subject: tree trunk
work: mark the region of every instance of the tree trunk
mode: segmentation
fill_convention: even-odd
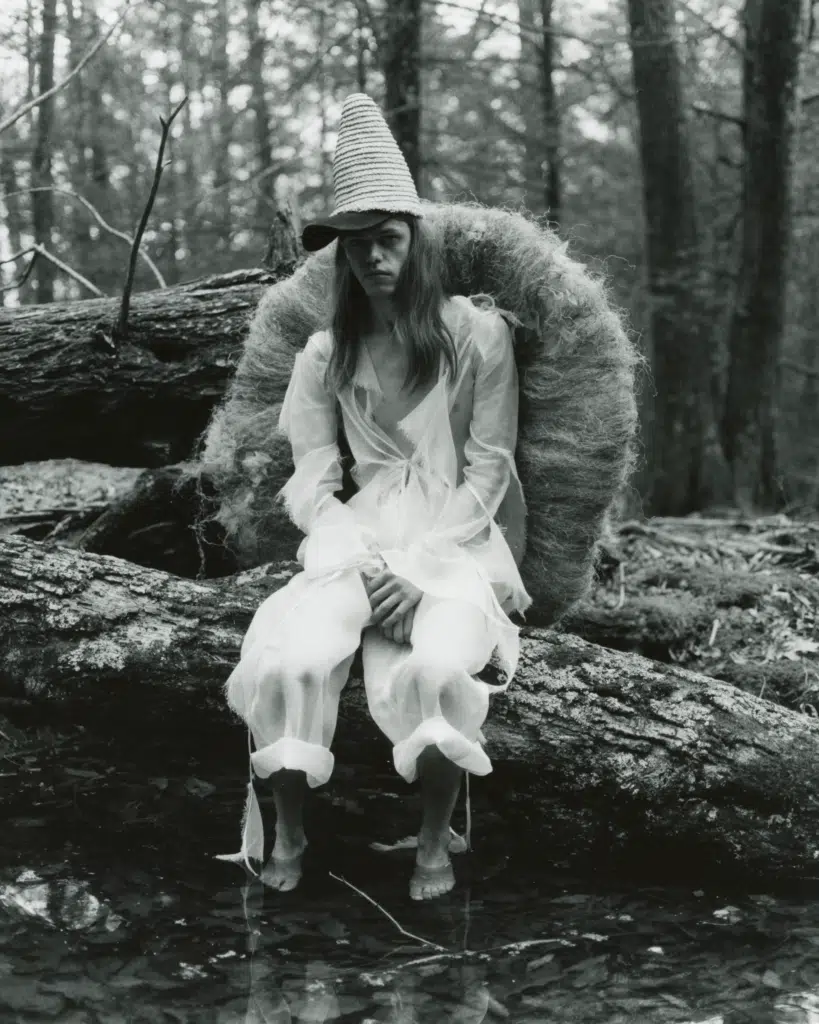
[[[774,507],[779,499],[775,430],[778,366],[785,326],[786,273],[791,223],[792,168],[795,148],[799,67],[804,6],[803,0],[746,0],[744,11],[745,37],[743,87],[745,160],[743,165],[742,234],[739,278],[729,338],[729,366],[724,423],[724,444],[731,471],[735,503],[744,510]]]
[[[215,251],[223,256],[219,269],[229,269],[228,258],[231,247],[232,222],[230,198],[231,171],[230,147],[233,131],[233,114],[229,106],[230,83],[230,72],[228,48],[229,24],[229,14],[227,0],[217,0],[213,40],[213,70],[218,92],[218,104],[215,121],[216,136],[213,155],[214,165],[214,234],[213,243]]]
[[[89,116],[86,81],[81,73],[70,83],[69,92],[73,123],[70,144],[69,174],[74,192],[85,197],[88,191],[89,170],[86,155]],[[93,280],[92,259],[91,217],[87,210],[74,200],[70,208],[70,239],[72,267]],[[79,0],[66,0],[65,8],[68,25],[69,45],[69,60],[71,67],[75,67],[91,44],[85,29],[86,24],[83,7]],[[62,203],[68,208],[72,201],[64,198]]]
[[[7,211],[6,225],[10,253],[18,253],[23,247],[22,240],[26,227],[26,223],[20,196],[15,194],[19,189],[16,152],[20,147],[20,141],[15,129],[11,127],[5,134],[0,151],[0,187],[3,193],[3,202]],[[0,285],[10,284],[22,274],[22,264],[7,264],[0,273]],[[3,304],[15,293],[11,290],[0,293]]]
[[[563,830],[563,841],[580,854],[605,848],[608,856],[655,856],[664,849],[711,872],[715,867],[797,877],[815,874],[819,807],[819,722],[705,677],[593,646],[574,637],[530,629],[525,631],[518,674],[508,694],[493,700],[486,731],[496,773],[487,783],[503,787],[506,811],[526,817],[534,839]],[[259,601],[288,578],[294,566],[275,566],[219,581],[192,582],[102,556],[85,555],[14,538],[0,541],[0,593],[6,624],[0,640],[0,678],[5,700],[62,702],[75,713],[106,728],[148,729],[150,722],[195,728],[196,715],[224,714],[221,686],[237,659],[241,637]],[[385,748],[367,714],[360,684],[352,683],[343,700],[339,742],[355,745],[359,756],[383,762]]]
[[[559,226],[561,218],[560,159],[560,116],[558,108],[554,74],[556,59],[556,45],[553,30],[553,16],[554,0],[541,0],[542,49],[541,54],[541,89],[545,136],[545,174],[544,199],[550,222]]]
[[[253,270],[199,280],[176,288],[136,294],[132,300],[128,341],[114,354],[102,335],[115,319],[119,300],[105,299],[0,311],[0,464],[13,464],[40,459],[70,457],[119,465],[155,466],[187,459],[216,402],[220,399],[240,355],[246,326],[266,286],[293,272],[292,262],[273,271]]]
[[[518,7],[520,42],[519,76],[521,113],[525,127],[524,177],[528,209],[539,214],[548,213],[550,223],[558,224],[560,219],[559,158],[559,116],[556,104],[556,93],[553,75],[555,58],[554,37],[552,31],[553,0],[519,0]]]
[[[106,221],[132,234],[137,228],[139,214],[132,216],[133,208],[138,206],[140,213],[144,202],[138,161],[125,161],[129,175],[116,187],[111,180],[111,159],[109,148],[116,133],[105,100],[106,89],[116,73],[108,47],[104,47],[81,73],[87,84],[87,101],[89,113],[89,127],[87,143],[90,149],[90,160],[87,167],[88,180],[84,193]],[[104,294],[116,294],[121,291],[126,260],[122,255],[122,243],[101,232],[92,242],[90,253],[89,276]],[[85,7],[90,27],[89,34],[93,40],[97,38],[106,30],[93,4]],[[140,149],[135,139],[126,151],[136,154]],[[136,118],[127,122],[133,134],[136,130]]]
[[[253,112],[257,178],[255,189],[258,197],[255,228],[263,238],[277,211],[276,190],[276,176],[274,172],[270,117],[267,100],[264,73],[266,39],[259,22],[260,0],[247,0],[246,26],[248,45],[248,79],[251,90],[250,105]]]
[[[383,64],[386,92],[386,118],[407,162],[411,174],[418,187],[420,183],[421,155],[420,147],[421,92],[421,25],[422,21],[421,0],[388,0],[385,20]]]
[[[52,162],[52,138],[55,98],[51,97],[40,104],[37,109],[35,140],[32,162],[32,185],[39,188],[48,188],[53,185]],[[54,86],[54,57],[57,17],[56,10],[56,0],[42,0],[42,29],[40,39],[38,59],[38,90],[41,95]],[[54,197],[50,191],[32,192],[33,225],[35,241],[51,251],[53,247]],[[55,267],[48,260],[39,259],[35,271],[37,303],[48,303],[54,300]]]
[[[523,177],[523,192],[527,209],[536,214],[545,213],[544,166],[544,127],[539,104],[539,70],[541,66],[541,56],[535,35],[539,27],[539,0],[518,0],[519,43],[518,72],[518,92],[521,118],[524,126]]]
[[[700,508],[711,500],[706,457],[717,432],[710,403],[711,372],[702,299],[702,249],[696,214],[693,170],[672,0],[629,0],[633,69],[640,126],[640,150],[643,175],[651,317],[650,326],[654,380],[656,392],[648,431],[652,482],[650,503],[653,514],[681,515]]]

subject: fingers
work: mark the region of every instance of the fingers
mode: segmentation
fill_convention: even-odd
[[[382,625],[386,628],[392,627],[402,619],[413,606],[410,600],[406,598],[402,598],[398,604],[382,621]]]
[[[371,604],[373,622],[385,625],[385,617],[392,615],[394,611],[401,603],[403,599],[400,593],[388,595],[379,601],[372,601]],[[390,624],[394,624],[394,617]]]
[[[397,578],[392,577],[381,581],[377,578],[372,589],[367,592],[372,606],[384,600],[387,596],[398,593],[400,588]]]
[[[405,626],[404,630],[405,634],[404,643],[410,644],[416,609],[417,605],[413,605],[408,612],[404,620]]]
[[[365,588],[369,596],[374,590],[385,583],[390,576],[386,571],[381,571],[372,576],[362,576]]]
[[[382,634],[387,638],[398,644],[405,644],[409,642],[414,616],[414,609],[410,609],[392,626],[381,625]]]

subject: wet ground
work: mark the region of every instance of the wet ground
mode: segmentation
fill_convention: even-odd
[[[261,1024],[340,1022],[399,1024],[581,1022],[701,1022],[711,1024],[813,1024],[819,1021],[819,893],[770,886],[733,891],[727,886],[652,886],[597,877],[573,877],[569,865],[551,866],[547,851],[528,848],[524,834],[506,841],[496,819],[483,811],[476,793],[476,852],[455,858],[460,883],[453,896],[428,907],[413,904],[405,893],[412,853],[373,853],[369,840],[393,841],[410,826],[416,809],[408,790],[395,788],[389,774],[358,776],[354,766],[341,765],[331,785],[313,796],[311,861],[303,889],[282,897],[211,855],[236,850],[244,781],[232,746],[220,777],[189,752],[151,757],[139,742],[103,741],[68,728],[39,731],[37,744],[9,734],[0,763],[3,833],[0,845],[0,1023],[52,1021],[91,1024],[174,1022]]]

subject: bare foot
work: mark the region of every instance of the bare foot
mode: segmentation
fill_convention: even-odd
[[[453,870],[449,855],[450,834],[448,830],[443,836],[430,840],[423,836],[419,835],[415,869],[410,882],[410,898],[417,901],[434,899],[447,893],[454,887],[455,882]]]
[[[307,844],[305,840],[293,842],[284,842],[277,838],[273,851],[261,874],[261,879],[264,884],[281,892],[291,891],[297,887],[302,875],[302,858]]]

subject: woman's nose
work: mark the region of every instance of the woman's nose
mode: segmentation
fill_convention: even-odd
[[[367,251],[365,257],[367,264],[374,267],[382,262],[383,252],[381,248],[377,243],[373,243]]]

